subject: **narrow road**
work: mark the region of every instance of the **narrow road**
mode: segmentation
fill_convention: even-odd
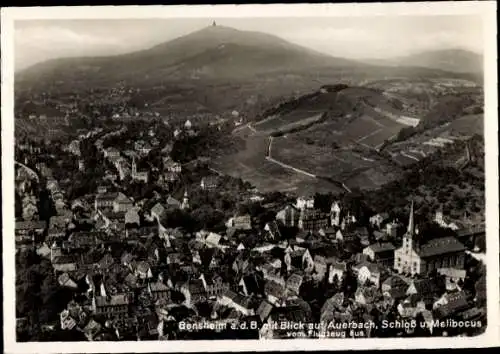
[[[271,157],[267,156],[266,159],[267,160],[274,163],[279,165],[284,168],[290,169],[298,173],[305,175],[309,177],[316,178],[316,175],[310,173],[300,169],[296,168],[292,166],[276,160]]]
[[[252,132],[257,133],[257,129],[256,131],[255,128],[252,127],[251,123],[248,123],[247,126]]]
[[[277,160],[273,158],[271,154],[272,150],[273,137],[269,136],[268,142],[268,146],[266,160],[279,165],[284,168],[290,169],[296,172],[307,176],[312,178],[316,178],[316,175],[313,174],[298,168],[294,167],[290,165]]]
[[[210,167],[209,170],[219,175],[219,176],[223,176],[224,174],[221,172],[215,169]]]
[[[419,159],[415,157],[410,155],[403,151],[399,152],[401,153],[401,155],[414,160],[416,161],[420,161]]]
[[[378,133],[383,129],[381,128],[378,129],[363,137],[357,140],[357,143],[359,143],[364,140]]]

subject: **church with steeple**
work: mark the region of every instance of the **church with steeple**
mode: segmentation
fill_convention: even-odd
[[[427,241],[420,235],[415,225],[414,208],[414,204],[412,201],[407,230],[403,237],[403,242],[401,247],[395,250],[394,265],[394,269],[399,273],[413,276],[419,274],[424,275],[441,268],[447,268],[464,269],[465,247],[454,236],[439,237],[439,235]]]
[[[145,183],[149,182],[148,181],[148,171],[138,171],[136,162],[135,157],[133,157],[131,169],[131,176],[132,180],[137,181],[141,181]]]

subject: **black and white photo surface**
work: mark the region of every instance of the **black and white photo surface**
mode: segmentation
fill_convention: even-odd
[[[498,344],[499,285],[496,49],[495,2],[308,5],[191,6],[44,8],[2,8],[2,152],[4,300],[4,340],[8,353],[218,351],[351,348],[390,348],[477,347]]]

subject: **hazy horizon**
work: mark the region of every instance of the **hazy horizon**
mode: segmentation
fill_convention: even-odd
[[[264,32],[297,44],[332,56],[358,60],[395,58],[420,52],[444,49],[463,49],[482,54],[484,49],[481,17],[472,16],[388,16],[321,18],[204,18],[176,19],[72,20],[20,20],[15,22],[15,71],[22,70],[37,63],[56,58],[88,56],[108,56],[122,54],[146,49],[207,27],[215,20],[217,24],[241,30]]]

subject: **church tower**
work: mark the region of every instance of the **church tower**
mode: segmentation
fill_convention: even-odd
[[[416,234],[415,222],[414,217],[414,203],[412,200],[410,211],[409,219],[407,228],[407,232],[405,234],[403,238],[403,249],[404,247],[406,253],[410,254],[412,250],[413,249],[417,246],[416,241],[414,237]]]
[[[420,256],[419,253],[419,244],[417,236],[418,234],[418,230],[415,225],[414,207],[414,203],[412,200],[407,230],[403,237],[403,243],[401,247],[395,250],[394,269],[399,273],[411,275],[420,274],[425,269]]]
[[[189,208],[189,202],[187,190],[186,190],[184,194],[183,200],[181,205],[181,209],[183,209],[184,210]]]

